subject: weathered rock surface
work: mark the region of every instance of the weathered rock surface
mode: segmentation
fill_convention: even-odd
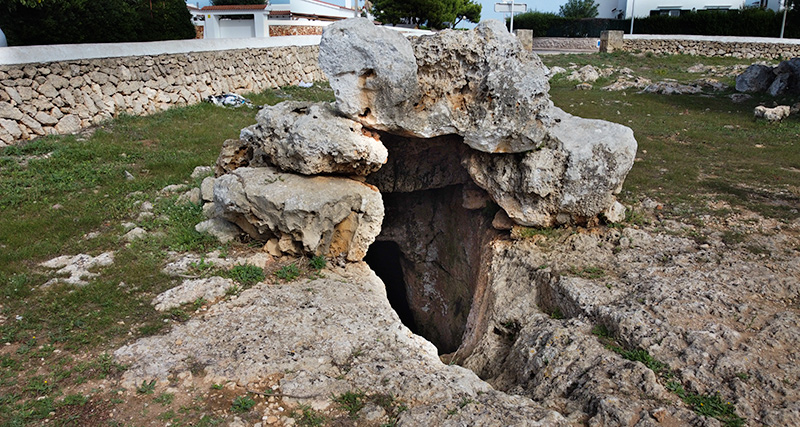
[[[575,118],[552,106],[547,96],[549,87],[543,66],[537,57],[522,50],[519,44],[499,22],[490,21],[481,24],[472,31],[444,31],[432,36],[419,37],[412,42],[396,40],[413,47],[413,52],[398,48],[397,66],[402,75],[384,61],[383,41],[373,42],[388,30],[375,28],[366,20],[350,20],[329,26],[323,38],[320,63],[337,95],[337,106],[352,118],[370,127],[401,136],[409,134],[421,139],[456,133],[472,150],[493,154],[463,153],[470,175],[519,224],[543,226],[570,223],[585,223],[615,205],[614,197],[632,164],[637,147],[632,132],[623,126]],[[380,187],[395,187],[408,174],[398,174],[394,165],[370,180]],[[400,78],[415,79],[416,84],[403,86],[404,96],[398,93],[399,83],[386,87]],[[352,45],[352,55],[341,52],[343,47]],[[529,151],[527,155],[493,155]],[[428,163],[429,159],[421,158],[419,163]],[[525,157],[530,165],[519,163]],[[416,69],[410,65],[415,58]]]
[[[578,70],[573,71],[570,75],[566,76],[567,80],[573,81],[586,82],[593,82],[600,78],[600,74],[594,67],[590,65],[586,65]]]
[[[524,154],[491,155],[482,153],[475,153],[465,161],[466,167],[474,181],[487,191],[515,222],[522,225],[543,227],[571,223],[583,223],[615,205],[614,195],[620,191],[624,178],[632,166],[637,145],[629,128],[609,122],[578,118],[553,107],[558,124],[551,129],[552,140],[547,147]]]
[[[43,286],[49,286],[58,283],[66,283],[80,286],[88,284],[86,279],[99,276],[99,274],[90,270],[110,265],[114,262],[114,252],[106,252],[97,256],[93,256],[86,254],[79,254],[74,256],[66,255],[55,258],[40,264],[43,267],[51,269],[57,269],[56,274],[69,276],[67,277],[58,277],[48,280]]]
[[[545,129],[551,122],[547,110],[551,104],[546,94],[549,89],[543,66],[537,57],[523,50],[517,39],[498,21],[488,21],[480,24],[472,31],[445,31],[411,41],[396,37],[391,30],[375,27],[366,18],[338,22],[325,29],[320,47],[320,66],[329,78],[337,97],[337,107],[345,114],[371,128],[426,138],[449,134],[460,134],[471,148],[488,152],[518,152],[533,149],[540,145],[547,135]],[[392,48],[384,47],[391,42]]]
[[[793,58],[788,60],[783,61],[774,67],[762,64],[754,64],[747,68],[743,73],[736,77],[736,90],[740,92],[766,92],[772,96],[776,96],[784,94],[796,94],[800,93],[800,58]]]
[[[770,122],[778,122],[789,116],[791,112],[791,106],[782,105],[773,108],[769,108],[764,106],[759,106],[755,107],[754,112],[754,116],[757,118],[762,118]]]
[[[233,224],[221,218],[211,218],[196,225],[195,230],[201,233],[207,233],[212,235],[218,239],[222,243],[226,243],[231,241],[241,234],[240,228]]]
[[[477,291],[464,343],[455,358],[498,389],[530,397],[562,411],[571,421],[596,425],[631,425],[638,419],[645,421],[662,406],[677,425],[713,423],[690,411],[664,387],[668,382],[640,363],[626,360],[603,345],[603,339],[611,339],[624,349],[643,349],[673,372],[670,381],[680,382],[688,392],[719,397],[737,407],[737,414],[753,425],[796,425],[800,420],[799,384],[792,379],[799,373],[793,348],[800,343],[800,321],[794,309],[787,306],[787,298],[795,299],[800,287],[800,278],[793,272],[800,260],[792,248],[798,237],[775,236],[763,245],[771,248],[769,262],[745,250],[725,246],[719,233],[702,246],[689,239],[628,228],[621,231],[580,233],[518,241],[494,241],[488,287]],[[602,272],[591,279],[574,276],[599,266]],[[673,232],[687,226],[668,225]]]
[[[368,248],[380,231],[384,211],[380,193],[373,187],[347,178],[327,177],[308,177],[281,172],[274,168],[265,166],[257,168],[239,168],[216,179],[214,185],[214,201],[225,219],[235,223],[254,238],[265,240],[276,238],[287,242],[287,252],[304,253],[356,261],[363,258]]]
[[[362,263],[352,263],[344,269],[325,270],[325,278],[299,281],[282,286],[257,285],[234,299],[213,306],[201,316],[176,326],[167,335],[145,338],[115,351],[118,360],[129,365],[122,383],[134,387],[146,380],[166,381],[168,375],[202,367],[206,387],[231,381],[247,386],[273,374],[280,377],[278,393],[285,395],[283,402],[290,404],[306,404],[319,411],[332,405],[331,396],[359,389],[369,395],[380,394],[391,395],[408,405],[408,410],[400,414],[399,425],[486,425],[567,426],[566,420],[555,411],[542,409],[541,405],[529,399],[496,391],[470,371],[457,366],[447,366],[440,361],[433,346],[404,327],[387,302],[383,283]]]
[[[754,64],[747,68],[743,73],[736,77],[736,90],[740,92],[764,92],[770,85],[775,77],[772,71],[772,67],[766,65]]]
[[[159,311],[167,311],[173,308],[180,307],[182,304],[194,302],[200,299],[210,302],[225,295],[228,288],[235,284],[231,279],[215,276],[208,278],[186,280],[180,285],[170,289],[160,294],[152,300],[152,305]]]
[[[340,116],[328,103],[284,102],[273,106],[264,107],[256,116],[257,124],[242,130],[240,139],[250,144],[253,157],[286,171],[309,175],[330,173],[352,175],[367,175],[377,170],[386,162],[387,152],[375,133],[363,128],[361,124]]]

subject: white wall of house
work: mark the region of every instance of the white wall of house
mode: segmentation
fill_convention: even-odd
[[[294,17],[290,19],[278,17],[269,18],[270,11],[289,11],[293,14],[345,19],[357,16],[357,11],[318,0],[271,0],[266,8],[255,10],[238,9],[234,10],[204,10],[205,18],[205,27],[204,38],[210,39],[223,38],[269,37],[269,25],[302,25],[313,26],[318,25],[323,26],[329,24],[333,21],[327,20],[320,21]],[[239,20],[230,19],[229,15],[251,15],[253,19]]]
[[[218,21],[220,37],[223,38],[246,38],[255,37],[255,21],[251,15],[251,19],[229,19],[225,17],[221,17]]]
[[[205,19],[204,39],[232,38],[269,37],[269,22],[267,16],[268,12],[261,10],[254,11],[248,10],[232,10],[228,11],[215,11],[212,13],[206,12]],[[231,19],[232,15],[240,16],[244,15],[248,15],[250,19]]]
[[[599,18],[629,18],[633,16],[637,18],[650,16],[652,10],[676,13],[681,10],[735,9],[743,7],[760,6],[760,0],[649,0],[595,0],[598,5]],[[765,0],[767,8],[776,11],[782,10],[782,0]]]
[[[292,13],[316,15],[343,18],[348,18],[356,16],[356,11],[350,8],[346,8],[314,0],[291,0],[290,7]]]

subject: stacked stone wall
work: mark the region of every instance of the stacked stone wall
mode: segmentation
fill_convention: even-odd
[[[323,26],[313,26],[291,25],[269,25],[269,34],[271,37],[282,36],[292,36],[315,35],[322,35]]]
[[[537,50],[570,51],[568,50],[585,51],[597,51],[598,47],[597,46],[598,38],[577,38],[555,37],[533,37],[533,49]]]
[[[626,35],[622,49],[626,51],[668,55],[679,54],[714,57],[761,58],[774,59],[800,57],[800,41],[756,41],[734,40],[710,40],[699,37],[695,39],[683,38],[658,38],[636,39]]]
[[[297,83],[324,80],[324,75],[318,65],[319,46],[290,46],[143,56],[137,56],[13,65],[0,65],[0,147],[48,134],[62,134],[73,133],[111,118],[121,113],[140,115],[158,112],[174,106],[198,103],[210,95],[255,92]]]

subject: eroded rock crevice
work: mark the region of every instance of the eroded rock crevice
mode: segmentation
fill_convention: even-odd
[[[381,234],[377,238],[377,243],[391,242],[397,245],[400,255],[400,263],[408,304],[416,331],[436,345],[440,353],[451,353],[460,346],[481,269],[480,261],[486,244],[496,233],[491,227],[491,220],[477,210],[469,210],[462,207],[463,185],[455,185],[443,188],[406,193],[394,193],[384,194],[386,214]],[[376,266],[384,260],[371,262],[370,266]]]
[[[392,287],[402,286],[404,302],[393,301],[391,305],[407,307],[408,313],[397,312],[408,327],[432,342],[441,353],[452,353],[460,346],[476,288],[481,276],[481,260],[488,242],[498,234],[491,226],[492,215],[484,209],[490,197],[473,184],[461,162],[472,150],[465,146],[460,136],[450,135],[428,139],[382,134],[381,139],[389,151],[387,164],[366,179],[381,191],[385,212],[382,227],[366,261],[387,284],[387,293],[391,298],[401,293]],[[388,267],[396,263],[400,271]],[[393,253],[385,248],[394,248],[397,252]],[[379,252],[388,258],[379,257]]]

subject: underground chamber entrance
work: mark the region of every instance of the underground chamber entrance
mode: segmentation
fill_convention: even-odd
[[[397,243],[389,241],[377,241],[371,245],[364,259],[371,268],[383,281],[386,289],[387,297],[392,307],[399,317],[402,323],[408,327],[414,334],[419,332],[414,322],[414,318],[407,298],[406,285],[403,276],[400,258],[402,254]]]
[[[452,185],[444,188],[403,193],[383,193],[385,216],[381,233],[371,246],[365,260],[385,284],[388,299],[403,323],[413,332],[427,339],[436,346],[440,354],[453,353],[461,345],[476,288],[486,273],[481,260],[485,254],[488,242],[497,233],[490,227],[491,220],[479,210],[469,210],[462,207],[462,185]]]

